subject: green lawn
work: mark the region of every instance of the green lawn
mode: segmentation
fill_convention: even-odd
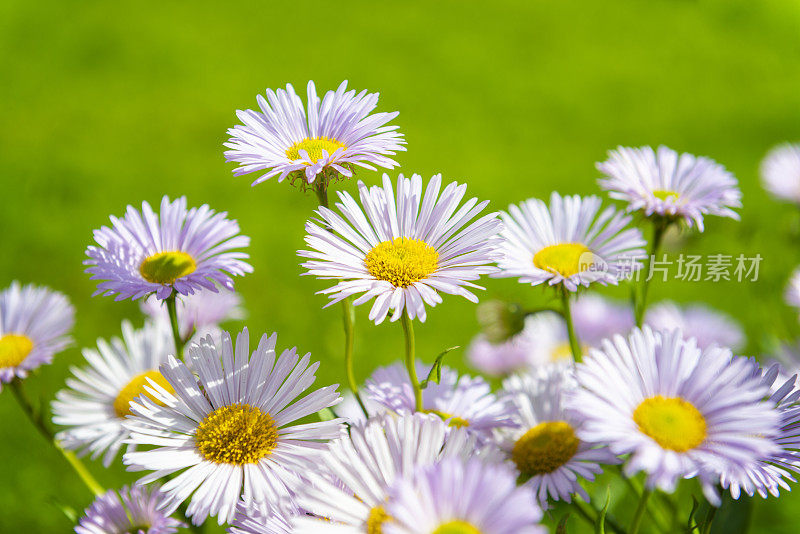
[[[323,310],[324,297],[313,293],[327,285],[301,274],[295,251],[303,246],[303,224],[314,205],[314,198],[272,181],[250,189],[248,177],[234,179],[222,155],[226,129],[237,121],[233,110],[255,106],[255,94],[291,82],[302,92],[309,77],[324,91],[349,78],[352,87],[381,91],[381,111],[400,110],[397,121],[406,135],[409,151],[398,158],[405,173],[443,173],[446,179],[467,181],[471,195],[491,199],[495,208],[556,189],[563,193],[597,193],[595,164],[615,145],[661,144],[715,158],[738,176],[744,196],[741,222],[708,219],[705,235],[688,238],[686,249],[699,254],[763,255],[758,282],[654,284],[653,299],[702,300],[737,317],[747,329],[749,354],[763,353],[772,335],[795,335],[799,325],[780,297],[789,273],[800,260],[792,230],[799,215],[790,207],[772,202],[761,189],[757,174],[759,160],[773,143],[800,138],[800,4],[793,0],[499,2],[239,2],[39,2],[10,0],[0,3],[0,177],[3,195],[0,204],[0,287],[15,279],[45,284],[69,294],[77,308],[76,346],[27,383],[32,395],[50,399],[73,364],[81,363],[79,348],[117,333],[123,317],[139,318],[136,305],[90,296],[94,288],[80,265],[93,230],[129,204],[186,194],[191,205],[205,203],[230,213],[253,240],[249,251],[256,271],[238,283],[250,315],[246,322],[253,334],[277,330],[281,347],[296,345],[322,361],[318,383],[340,382],[343,377],[339,308]],[[91,498],[21,415],[8,390],[0,395],[0,532],[66,532],[69,525],[54,503],[85,507]],[[466,344],[475,331],[474,305],[450,296],[417,329],[418,353],[428,359],[445,347]],[[359,309],[355,352],[362,380],[373,366],[398,359],[403,346],[399,324],[369,325],[366,306]],[[789,533],[800,518],[800,494],[756,503],[754,532]],[[508,281],[487,281],[487,294],[541,303],[543,292]],[[91,468],[108,487],[135,480],[118,466],[108,471],[93,463]],[[464,367],[462,351],[448,357],[449,363]],[[365,172],[359,178],[374,183],[378,174]],[[606,292],[624,297],[627,287]]]

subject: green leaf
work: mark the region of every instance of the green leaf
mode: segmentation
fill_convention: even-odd
[[[556,530],[556,534],[567,534],[567,521],[571,513],[567,512],[561,519],[558,524]]]
[[[605,521],[610,502],[610,486],[608,486],[606,494],[605,503],[602,509],[599,514],[597,521],[595,525],[595,534],[605,534]]]
[[[695,515],[699,508],[699,503],[693,494],[692,496],[692,507],[688,519],[688,528],[690,533],[694,533],[698,526],[695,519]]]
[[[421,389],[425,389],[431,381],[439,385],[441,378],[441,369],[442,361],[445,355],[454,350],[460,348],[459,346],[455,346],[446,349],[437,356],[429,373],[426,379],[422,380],[420,384]]]
[[[324,409],[317,412],[318,418],[319,416],[320,421],[328,421],[336,418],[336,416],[334,412],[329,408],[324,408]]]

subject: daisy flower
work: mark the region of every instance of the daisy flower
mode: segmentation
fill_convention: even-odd
[[[780,414],[780,429],[774,441],[779,448],[778,452],[767,457],[759,458],[746,467],[722,473],[721,486],[725,489],[729,489],[733,498],[738,499],[742,491],[752,497],[756,492],[765,499],[770,493],[777,498],[781,489],[791,490],[787,481],[796,482],[792,474],[800,472],[800,410],[797,405],[800,393],[795,387],[796,375],[784,381],[777,388],[774,383],[779,376],[779,365],[775,364],[767,369],[762,369],[755,361],[750,360],[756,375],[762,379],[762,383],[773,391],[768,399]]]
[[[363,91],[357,95],[354,90],[347,91],[347,81],[342,82],[336,91],[328,91],[320,102],[313,81],[309,81],[307,88],[308,110],[289,83],[284,90],[267,90],[266,99],[259,95],[257,99],[261,111],[237,111],[237,116],[243,124],[235,126],[227,131],[231,137],[225,145],[229,150],[225,152],[226,160],[241,164],[234,172],[236,176],[256,172],[265,172],[252,183],[257,184],[277,175],[279,182],[289,176],[291,181],[298,177],[310,184],[314,182],[318,174],[329,169],[346,177],[352,177],[355,166],[373,170],[377,167],[391,169],[399,164],[389,157],[404,149],[403,135],[395,131],[399,126],[385,126],[397,116],[398,112],[370,114],[377,105],[379,94]]]
[[[87,508],[75,529],[76,534],[170,534],[178,532],[178,528],[186,527],[183,523],[170,517],[162,511],[164,496],[157,487],[146,488],[141,486],[135,486],[131,488],[124,487],[120,490],[111,490],[102,495],[98,496],[91,506]]]
[[[603,470],[599,465],[620,463],[608,449],[578,438],[580,422],[564,408],[564,397],[576,386],[569,367],[563,366],[559,368],[544,369],[534,373],[510,377],[503,382],[504,394],[514,406],[514,415],[519,427],[496,432],[496,443],[516,468],[521,482],[533,492],[543,508],[547,508],[548,499],[571,502],[573,494],[579,494],[586,502],[590,498],[580,484],[579,479],[591,481]]]
[[[173,294],[173,290],[183,295],[191,294],[203,288],[217,292],[217,284],[229,289],[233,288],[232,276],[252,272],[252,267],[243,260],[249,257],[246,253],[233,250],[249,246],[249,237],[238,235],[239,227],[236,221],[226,219],[226,213],[216,213],[206,205],[187,210],[185,196],[172,202],[165,196],[161,201],[160,215],[155,213],[147,202],[143,202],[141,213],[129,205],[124,218],[110,217],[112,228],[104,226],[93,233],[98,246],[88,246],[86,253],[90,259],[83,261],[93,280],[101,280],[94,295],[116,295],[115,300],[136,299],[154,293],[158,299],[165,299]]]
[[[393,520],[384,524],[382,533],[387,534],[543,534],[548,530],[537,523],[542,517],[542,511],[536,506],[533,493],[526,487],[516,487],[516,473],[504,464],[488,464],[477,458],[465,461],[455,458],[448,458],[437,464],[421,468],[413,478],[399,481],[386,508]]]
[[[126,422],[132,444],[154,446],[150,450],[127,452],[122,459],[131,471],[153,470],[139,482],[147,483],[178,472],[162,489],[167,496],[167,506],[173,509],[186,499],[190,499],[186,514],[198,525],[210,515],[217,515],[220,524],[232,521],[240,497],[250,504],[268,506],[288,496],[293,485],[299,483],[299,473],[316,467],[317,453],[324,445],[324,441],[338,436],[341,429],[340,420],[291,425],[297,420],[336,404],[339,398],[335,385],[319,389],[297,399],[314,381],[318,362],[309,366],[310,354],[300,358],[294,349],[286,350],[276,359],[276,335],[263,335],[255,351],[250,355],[248,330],[244,329],[233,346],[229,333],[223,333],[221,346],[216,346],[210,336],[189,348],[188,358],[199,376],[194,376],[187,365],[171,356],[159,370],[174,391],[174,395],[151,379],[147,390],[154,399],[144,396],[131,403],[132,414]]]
[[[519,282],[538,285],[546,282],[550,285],[562,284],[568,291],[576,291],[579,286],[587,286],[591,283],[616,284],[642,266],[638,260],[644,257],[644,239],[637,228],[626,228],[632,219],[609,206],[600,213],[601,201],[598,197],[562,196],[554,192],[548,205],[537,199],[530,199],[517,206],[511,205],[508,213],[500,213],[506,228],[501,233],[503,240],[500,248],[505,255],[498,262],[500,271],[493,276],[519,278]]]
[[[144,390],[149,378],[168,391],[174,391],[157,369],[175,350],[170,331],[162,323],[146,323],[143,329],[135,330],[129,321],[123,321],[122,326],[122,338],[113,338],[108,342],[99,338],[96,349],[84,349],[82,353],[89,366],[82,368],[72,367],[72,377],[67,379],[68,388],[58,392],[52,404],[53,422],[68,428],[55,436],[63,447],[84,453],[91,453],[93,460],[103,454],[103,464],[108,468],[130,434],[123,424],[126,417],[131,414],[130,401],[143,394],[156,399]]]
[[[176,300],[176,304],[180,335],[182,339],[187,339],[191,336],[198,339],[210,334],[216,338],[220,332],[218,325],[223,321],[244,319],[245,315],[241,296],[237,293],[224,288],[217,288],[217,291],[200,290],[191,295],[179,296]],[[141,302],[142,312],[154,319],[170,326],[170,320],[167,308],[154,294]]]
[[[525,317],[523,330],[506,341],[496,344],[490,342],[488,336],[481,334],[475,337],[468,350],[468,358],[474,367],[484,373],[492,375],[504,375],[530,368],[537,369],[555,364],[561,364],[573,361],[565,320],[557,314],[550,312],[540,312]],[[602,339],[618,334],[626,334],[633,326],[633,314],[629,308],[599,296],[587,294],[579,297],[571,307],[575,329],[585,353],[590,346],[598,345]]]
[[[785,143],[772,148],[761,163],[761,175],[764,188],[777,199],[800,204],[800,145],[796,144]]]
[[[3,383],[10,383],[15,377],[25,378],[29,372],[44,364],[51,363],[54,354],[63,350],[71,344],[71,339],[68,334],[74,325],[74,309],[67,298],[62,294],[43,287],[31,285],[22,286],[15,280],[11,285],[0,293],[0,391]]]
[[[774,406],[763,400],[768,389],[754,372],[747,358],[732,356],[730,350],[714,346],[701,351],[693,339],[683,340],[680,331],[655,332],[646,327],[633,331],[627,339],[620,336],[604,341],[600,350],[592,350],[583,363],[577,365],[577,380],[580,387],[571,394],[568,406],[582,424],[576,434],[579,439],[608,444],[613,453],[630,455],[625,470],[628,477],[639,471],[647,472],[647,486],[672,492],[679,478],[698,478],[709,501],[718,506],[721,501],[714,488],[723,472],[747,467],[754,458],[766,457],[777,451],[772,439],[779,426],[779,415]]]
[[[738,350],[745,344],[745,336],[741,327],[729,316],[705,306],[697,304],[681,307],[670,301],[664,301],[648,309],[644,322],[655,330],[670,330],[681,329],[685,338],[694,338],[699,348],[704,349],[714,345]]]
[[[700,232],[704,229],[703,216],[708,214],[732,218],[738,220],[740,216],[732,209],[741,207],[741,195],[736,178],[721,165],[706,157],[699,157],[686,153],[680,153],[661,145],[656,152],[650,147],[633,148],[621,147],[609,152],[609,159],[596,167],[607,177],[599,180],[600,189],[608,191],[611,198],[628,202],[628,212],[641,211],[648,217],[657,216],[673,220],[683,220],[689,227],[696,225]]]
[[[462,429],[450,428],[438,417],[427,414],[392,416],[387,414],[373,419],[363,425],[355,425],[338,440],[330,443],[319,469],[305,473],[308,482],[298,489],[296,504],[307,513],[295,516],[291,521],[295,534],[321,534],[325,533],[354,534],[381,532],[391,519],[385,509],[390,487],[396,480],[411,477],[418,467],[428,465],[448,457],[466,458],[477,453],[474,440]]]
[[[489,385],[482,377],[458,376],[454,370],[442,366],[440,383],[430,382],[422,392],[423,398],[423,408],[425,412],[438,415],[453,427],[462,427],[482,440],[489,438],[494,429],[514,424],[510,407],[492,393]],[[410,413],[415,411],[415,395],[406,369],[400,362],[389,366],[376,369],[366,383],[365,392],[371,401],[397,413]],[[417,368],[418,375],[424,377],[428,376],[430,368],[418,363]]]
[[[324,207],[320,207],[318,213],[325,223],[306,222],[306,241],[312,251],[299,251],[298,255],[311,259],[303,264],[309,274],[325,279],[340,280],[336,285],[319,293],[330,295],[330,305],[348,297],[359,294],[353,304],[358,305],[376,298],[368,317],[377,324],[382,322],[392,309],[392,321],[398,320],[404,312],[412,319],[426,320],[425,305],[434,306],[442,301],[440,293],[460,295],[475,303],[478,298],[466,288],[483,289],[470,282],[496,269],[488,265],[495,259],[496,237],[502,224],[493,212],[470,223],[489,203],[472,198],[459,208],[467,187],[452,181],[441,191],[441,175],[434,175],[423,193],[421,176],[415,174],[409,180],[401,174],[398,179],[396,199],[390,178],[384,174],[382,187],[374,186],[369,188],[362,182],[357,183],[363,210],[347,192],[338,192],[341,202],[336,205],[345,218]]]

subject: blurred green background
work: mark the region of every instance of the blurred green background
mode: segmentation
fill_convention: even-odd
[[[718,159],[740,178],[743,195],[742,222],[708,219],[706,233],[686,239],[686,250],[700,254],[763,255],[758,282],[653,284],[652,297],[704,302],[735,316],[747,328],[749,354],[764,353],[771,337],[797,335],[797,318],[780,297],[790,272],[799,262],[796,209],[770,200],[758,184],[759,159],[774,144],[800,137],[800,4],[795,0],[496,2],[256,2],[39,2],[7,0],[0,3],[0,180],[3,194],[0,203],[0,286],[15,279],[49,285],[70,295],[78,311],[76,345],[26,383],[32,396],[50,399],[80,355],[79,348],[116,334],[123,317],[139,318],[137,305],[90,297],[94,287],[80,265],[93,230],[130,204],[187,194],[190,206],[205,203],[229,213],[253,239],[249,252],[256,272],[237,283],[248,307],[250,332],[278,331],[280,347],[296,345],[320,359],[319,384],[342,381],[342,337],[338,307],[322,310],[326,298],[313,294],[327,284],[300,274],[296,250],[303,247],[303,224],[314,206],[314,198],[272,180],[251,189],[249,177],[234,178],[222,155],[226,129],[236,123],[235,110],[256,106],[256,93],[292,82],[302,95],[308,78],[323,92],[349,78],[351,87],[381,92],[379,111],[396,111],[410,151],[400,154],[401,171],[468,182],[470,195],[491,199],[494,209],[557,189],[563,193],[598,193],[594,164],[616,145],[662,144]],[[84,508],[91,498],[61,460],[24,420],[9,391],[0,396],[0,532],[67,532],[69,525],[55,503]],[[417,328],[418,354],[429,359],[446,346],[466,345],[476,330],[473,304],[450,296]],[[356,356],[360,380],[376,365],[397,360],[403,347],[399,324],[369,325],[366,305],[358,310]],[[755,503],[754,532],[795,532],[800,516],[800,494]],[[544,292],[509,281],[487,281],[487,295],[541,303]],[[89,465],[103,483],[113,487],[135,479],[118,467],[106,472],[98,462]],[[447,358],[465,369],[462,351]],[[364,171],[359,178],[374,184],[378,175]],[[627,287],[603,292],[624,298]]]

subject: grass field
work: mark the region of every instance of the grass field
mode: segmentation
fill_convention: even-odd
[[[254,106],[256,93],[291,82],[300,90],[311,77],[323,91],[348,78],[352,86],[381,92],[380,111],[396,111],[410,150],[399,157],[401,171],[468,182],[470,195],[491,199],[495,208],[556,189],[563,193],[597,193],[595,164],[615,145],[662,144],[715,158],[739,176],[743,197],[742,222],[709,219],[705,234],[687,238],[684,250],[699,254],[762,255],[759,281],[653,284],[652,297],[705,302],[734,316],[747,328],[749,355],[765,352],[773,335],[797,335],[797,318],[782,303],[781,292],[800,255],[793,229],[800,217],[791,207],[774,203],[761,189],[756,171],[761,157],[774,143],[800,138],[800,6],[795,0],[496,2],[476,4],[455,1],[387,3],[209,2],[38,2],[6,0],[0,4],[0,179],[3,194],[0,201],[0,287],[15,279],[49,285],[70,295],[77,309],[76,345],[27,383],[31,395],[49,400],[80,356],[79,348],[117,333],[123,317],[139,318],[136,304],[90,297],[94,287],[80,265],[94,229],[131,204],[186,194],[191,205],[207,204],[230,213],[253,240],[249,251],[256,271],[238,283],[249,313],[246,323],[254,334],[277,330],[281,347],[296,345],[321,360],[320,384],[343,380],[339,308],[323,309],[322,282],[302,276],[295,251],[303,246],[303,224],[314,206],[314,198],[272,181],[251,189],[248,178],[233,178],[222,154],[226,128],[235,124],[235,110]],[[67,532],[69,525],[55,503],[84,508],[91,498],[21,415],[8,391],[0,396],[0,532]],[[476,331],[473,304],[448,297],[417,330],[418,352],[425,359],[452,345],[465,345]],[[397,360],[403,347],[399,324],[370,325],[363,306],[359,311],[355,353],[362,380],[375,365]],[[790,533],[800,518],[800,494],[755,504],[754,532]],[[543,292],[508,281],[487,281],[487,295],[541,303]],[[94,462],[90,466],[104,484],[115,486],[135,479],[118,466],[107,471]],[[465,369],[462,351],[448,361]],[[365,172],[359,178],[374,183],[378,174]],[[624,298],[627,287],[605,292]]]

